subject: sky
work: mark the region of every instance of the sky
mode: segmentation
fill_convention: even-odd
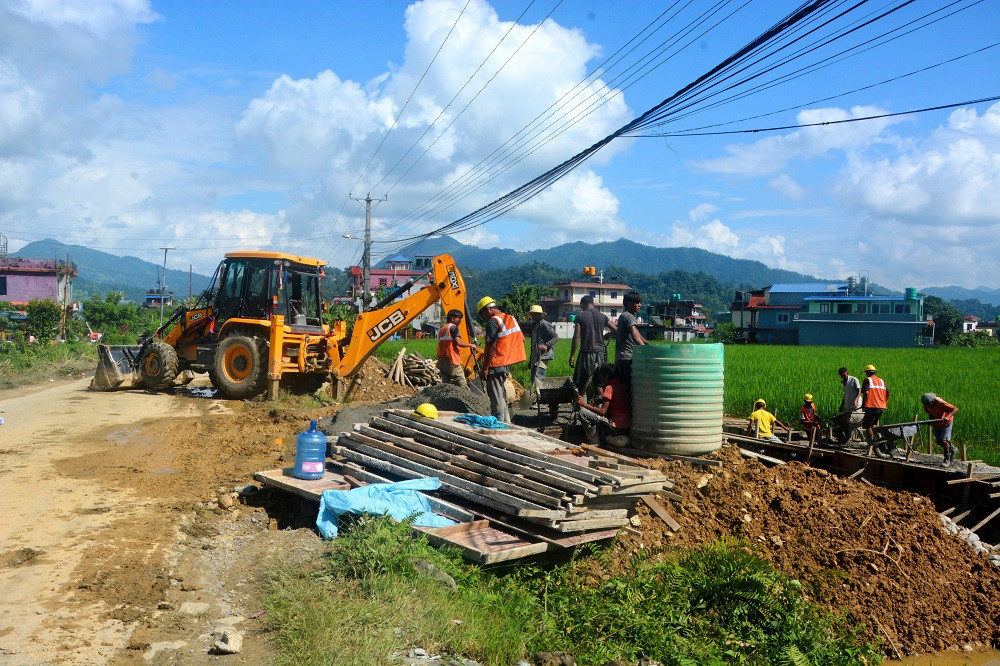
[[[395,253],[399,239],[433,231],[478,209],[594,144],[710,71],[798,7],[778,0],[652,2],[597,0],[256,1],[0,0],[0,228],[12,251],[44,237],[160,263],[168,246],[168,267],[210,273],[226,251],[268,248],[321,258],[340,268],[360,261],[365,195],[372,195],[373,258]],[[954,285],[1000,287],[1000,102],[966,103],[1000,94],[1000,1],[878,0],[832,23],[855,29],[832,45],[810,45],[820,29],[741,72],[726,68],[728,92],[698,84],[705,96],[636,137],[618,137],[550,187],[504,215],[454,237],[464,243],[529,250],[575,241],[629,239],[656,246],[691,246],[830,279],[861,274],[892,288]],[[663,136],[688,129],[747,130],[824,122],[900,113],[873,120],[762,132],[704,136]],[[743,84],[739,79],[773,64],[774,69]],[[595,256],[590,265],[611,266],[616,258]],[[904,112],[959,103],[956,107],[921,113]]]

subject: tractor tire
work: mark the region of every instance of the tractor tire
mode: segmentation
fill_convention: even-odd
[[[139,360],[139,369],[143,382],[148,389],[156,391],[164,390],[172,386],[178,372],[179,363],[175,349],[163,341],[154,341],[146,348]]]
[[[213,363],[213,371],[210,376],[216,388],[229,398],[244,399],[258,395],[265,390],[267,379],[267,343],[258,338],[237,335],[224,338],[217,346]]]

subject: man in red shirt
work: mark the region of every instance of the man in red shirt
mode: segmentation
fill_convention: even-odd
[[[951,443],[953,421],[958,408],[932,393],[926,393],[921,396],[921,402],[925,411],[938,422],[932,426],[936,440],[942,447],[944,454],[943,466],[948,467],[952,464],[955,454],[955,445]]]
[[[577,403],[580,408],[579,415],[589,442],[596,445],[603,442],[615,446],[627,446],[630,424],[630,402],[628,389],[619,378],[615,366],[604,364],[598,370],[598,376],[603,389],[600,406],[589,405],[581,394],[577,396]]]

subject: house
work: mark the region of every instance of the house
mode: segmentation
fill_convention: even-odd
[[[691,300],[682,300],[679,294],[673,294],[670,301],[652,304],[652,317],[654,322],[663,326],[664,330],[664,340],[682,342],[698,338],[707,338],[710,332],[706,325],[706,316],[702,314],[700,310],[703,306]]]
[[[552,284],[557,293],[554,298],[543,299],[541,305],[548,319],[555,322],[568,321],[580,311],[580,301],[584,296],[591,295],[594,299],[594,305],[596,309],[610,318],[617,318],[622,312],[624,308],[623,301],[625,292],[630,290],[629,285],[614,283],[607,283],[599,281],[572,281]]]
[[[146,290],[143,305],[145,307],[160,307],[162,301],[163,306],[167,307],[171,307],[175,304],[174,293],[170,291],[163,293],[161,289],[156,289],[152,290]]]
[[[972,315],[963,315],[962,332],[965,333],[972,333],[976,331],[981,320],[978,316]]]
[[[49,300],[59,304],[68,305],[72,300],[72,278],[78,275],[76,265],[72,262],[55,259],[33,259],[13,257],[0,258],[0,300],[23,306],[35,299]]]
[[[844,283],[805,283],[775,284],[763,289],[737,293],[731,306],[732,320],[737,329],[737,339],[749,343],[848,346],[909,347],[930,343],[923,336],[930,323],[923,313],[923,301],[914,288],[908,288],[903,296],[870,295],[866,278],[850,278]]]
[[[400,254],[384,261],[384,267],[371,267],[368,289],[370,293],[377,294],[381,289],[391,292],[413,279],[414,283],[409,289],[399,294],[396,298],[405,298],[421,290],[430,283],[431,275],[427,273],[433,267],[433,255],[416,255],[412,260]],[[443,318],[440,302],[436,302],[415,319],[415,327],[421,326],[425,321],[439,323]],[[363,270],[362,266],[351,266],[348,271],[352,278],[352,296],[356,297],[362,292]]]

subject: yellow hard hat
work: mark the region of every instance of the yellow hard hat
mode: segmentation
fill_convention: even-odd
[[[529,314],[534,313],[536,313],[543,314],[543,310],[541,306],[536,304],[531,306],[528,311]]]
[[[764,399],[757,399],[754,404],[760,403],[762,406],[766,407],[766,403]]]
[[[477,312],[482,311],[485,307],[496,304],[493,297],[485,296],[478,302],[477,307]]]
[[[434,404],[428,403],[421,403],[412,413],[413,415],[433,419],[438,418],[438,411]]]
[[[804,396],[804,401],[807,402],[811,402],[813,401],[813,397],[811,393],[806,393]]]
[[[874,365],[870,364],[864,368],[865,373],[866,372],[870,372],[868,371],[874,372],[876,371],[876,367]]]

